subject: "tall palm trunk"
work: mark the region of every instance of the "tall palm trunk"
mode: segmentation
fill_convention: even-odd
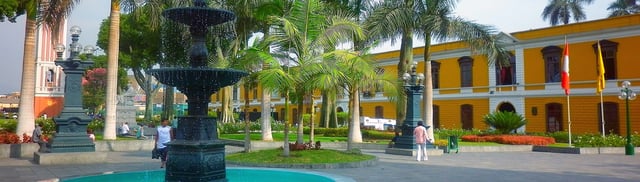
[[[328,97],[329,91],[322,91],[322,95],[321,112],[321,123],[323,124],[324,128],[329,128],[330,117],[329,102],[329,95]]]
[[[314,120],[315,110],[315,103],[311,94],[310,97],[309,95],[311,102],[310,106],[311,110],[309,125],[310,125],[310,134],[309,132],[310,143],[314,143],[314,129],[315,124]]]
[[[350,96],[350,105],[349,103],[350,110],[349,129],[347,146],[347,150],[349,150],[353,149],[353,143],[362,143],[362,137],[360,127],[360,122],[359,118],[360,114],[359,107],[360,103],[359,92],[357,88],[351,88],[353,89],[350,93],[349,98]]]
[[[16,133],[18,136],[22,136],[22,134],[26,133],[30,136],[35,127],[34,116],[35,79],[36,59],[36,17],[28,16],[36,13],[27,13],[25,28],[25,39],[23,57],[23,65],[21,85],[21,91],[18,123]]]
[[[145,90],[145,114],[144,118],[147,120],[152,120],[153,116],[153,95],[155,95],[157,89],[153,88],[155,87],[152,82],[152,76],[147,74],[145,77],[146,82],[143,86],[143,90]]]
[[[271,124],[271,115],[273,111],[272,112],[271,103],[271,94],[268,90],[264,89],[262,91],[262,100],[261,107],[262,105],[261,122],[261,135],[262,141],[273,141],[272,131]]]
[[[290,128],[289,115],[288,110],[289,112],[289,91],[287,91],[285,97],[285,102],[284,121],[284,136],[283,155],[285,157],[289,157],[290,153],[289,138],[289,132]]]
[[[226,123],[229,123],[234,122],[233,112],[232,107],[232,96],[233,86],[228,86],[221,89],[220,92],[222,95],[221,108],[222,106],[220,116],[217,116],[222,119],[218,122]]]
[[[174,88],[176,87],[173,87],[165,85],[164,94],[163,111],[161,117],[163,119],[172,119],[175,114],[174,102],[175,98],[175,93]]]
[[[120,4],[120,0],[111,0],[110,24],[109,33],[109,43],[107,55],[108,56],[107,69],[107,77],[106,100],[106,112],[104,132],[104,140],[116,140],[116,106],[117,102],[116,98],[117,92],[118,64],[119,44],[119,40]]]
[[[433,79],[431,69],[430,48],[431,36],[425,36],[425,41],[424,52],[423,56],[425,61],[424,66],[423,64],[426,79],[424,81],[425,89],[423,93],[423,100],[424,98],[423,107],[424,111],[423,115],[423,119],[426,123],[427,126],[432,126],[427,129],[428,138],[434,139],[434,132],[433,134],[434,129],[433,120]]]
[[[251,151],[251,144],[250,127],[251,123],[250,122],[249,110],[250,102],[249,95],[250,97],[250,89],[248,85],[250,84],[246,83],[244,85],[245,90],[244,93],[244,99],[245,103],[244,110],[244,125],[245,123],[244,130],[245,134],[244,143],[244,152],[247,153]]]
[[[408,66],[413,62],[413,40],[412,31],[413,30],[409,29],[404,31],[401,42],[400,55],[401,60],[399,62],[397,67],[398,71],[398,77],[400,80],[405,72],[406,74]],[[396,117],[397,121],[401,121],[404,123],[406,116],[406,96],[402,96],[402,97],[398,99],[396,107],[397,108],[396,113]]]
[[[304,116],[304,104],[303,99],[304,101],[304,96],[300,96],[301,99],[298,100],[302,102],[299,102],[297,105],[298,110],[297,115],[298,116],[297,119],[298,120],[297,127],[297,138],[296,143],[302,144],[303,142],[304,144],[303,136],[304,136],[303,132],[304,124],[303,118],[304,120],[303,114]]]

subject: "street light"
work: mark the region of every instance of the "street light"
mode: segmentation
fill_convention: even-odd
[[[625,150],[625,155],[633,155],[635,154],[633,145],[631,142],[631,136],[630,121],[629,104],[629,100],[635,100],[636,98],[636,93],[632,90],[630,88],[631,83],[629,81],[625,81],[622,83],[620,95],[617,97],[621,100],[625,100],[626,110],[626,124],[627,132]]]
[[[424,74],[416,72],[416,68],[417,64],[414,62],[411,67],[409,72],[404,73],[402,78],[404,82],[403,86],[405,90],[407,96],[406,109],[406,116],[402,128],[402,135],[398,139],[398,141],[394,144],[394,148],[409,149],[414,149],[415,145],[415,138],[413,134],[413,130],[417,127],[417,123],[422,121],[421,116],[420,110],[420,106],[421,96],[424,90],[424,85],[421,83],[424,79]],[[426,126],[424,127],[428,128],[431,126]]]
[[[51,148],[51,152],[55,153],[62,152],[95,152],[95,145],[90,139],[86,137],[87,124],[93,119],[85,114],[83,109],[82,80],[85,70],[93,64],[92,60],[84,61],[79,58],[80,53],[87,54],[87,58],[91,58],[94,50],[93,46],[86,46],[83,51],[83,47],[78,42],[81,29],[77,26],[73,26],[70,30],[72,43],[69,46],[70,55],[66,60],[62,58],[65,50],[65,46],[61,44],[55,45],[56,57],[55,65],[62,67],[65,76],[64,87],[64,105],[62,111],[58,116],[53,118],[56,124],[57,132],[50,144]]]

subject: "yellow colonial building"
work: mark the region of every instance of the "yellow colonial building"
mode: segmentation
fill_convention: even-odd
[[[620,85],[623,81],[631,81],[631,90],[640,91],[640,14],[510,33],[502,33],[498,35],[501,40],[513,54],[510,60],[510,67],[500,67],[489,63],[485,55],[474,54],[464,43],[455,42],[432,45],[431,52],[434,93],[434,128],[488,129],[481,119],[485,114],[500,110],[514,111],[525,116],[529,123],[522,129],[528,132],[544,132],[567,131],[570,117],[572,133],[599,133],[603,130],[602,119],[604,117],[604,131],[626,135],[626,122],[625,101],[619,99]],[[384,94],[364,91],[361,100],[361,115],[376,118],[395,118],[395,104],[388,101]],[[571,93],[568,100],[560,84],[565,38],[569,45]],[[374,55],[379,65],[386,73],[397,75],[397,67],[400,51],[391,51]],[[245,99],[250,99],[251,107],[245,111],[260,112],[260,102],[262,93],[258,90],[252,90],[249,98],[245,98],[241,86],[234,91],[234,102],[238,108],[243,107]],[[597,41],[601,44],[605,70],[606,85],[602,98],[596,93],[597,63]],[[629,101],[632,131],[640,131],[640,101]],[[414,48],[414,61],[418,62],[418,72],[424,73],[423,47]],[[273,111],[281,113],[284,100],[277,94],[272,95]],[[345,96],[339,103],[339,110],[346,110],[348,103]],[[219,105],[218,96],[214,95],[212,101],[214,105]],[[319,95],[316,101],[320,104]]]

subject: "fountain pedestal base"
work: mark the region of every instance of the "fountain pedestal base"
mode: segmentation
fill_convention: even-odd
[[[169,148],[165,181],[196,181],[219,182],[227,182],[225,167],[225,146],[224,142],[217,140],[194,141],[180,140],[176,140],[169,143]]]

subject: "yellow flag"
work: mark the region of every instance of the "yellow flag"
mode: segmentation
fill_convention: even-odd
[[[596,93],[599,94],[601,94],[604,89],[606,84],[605,77],[605,69],[603,63],[602,52],[601,47],[599,42],[598,40],[597,46],[598,50],[597,51],[597,66],[598,72]]]

